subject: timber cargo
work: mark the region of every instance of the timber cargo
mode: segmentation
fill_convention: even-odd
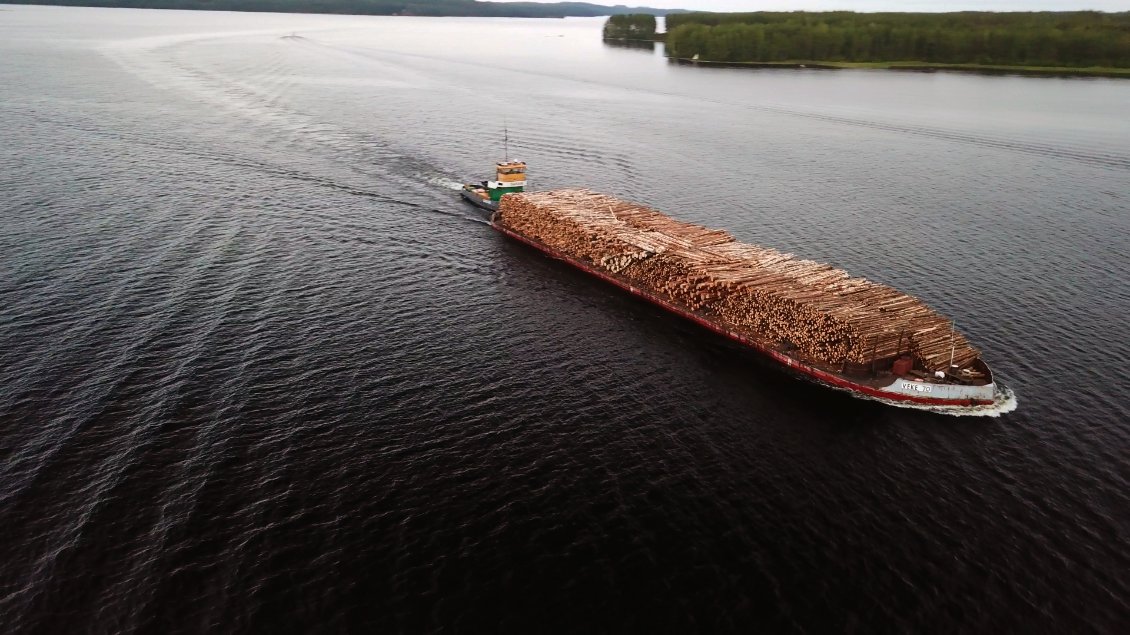
[[[647,207],[587,190],[561,190],[535,193],[506,193],[491,216],[491,225],[504,234],[753,349],[803,375],[824,384],[874,398],[960,408],[993,403],[998,393],[990,370],[976,350],[949,320],[912,296],[832,267],[765,247],[742,243],[725,231],[678,221]]]

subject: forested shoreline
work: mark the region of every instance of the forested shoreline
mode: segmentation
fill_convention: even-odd
[[[391,15],[445,17],[525,17],[536,18],[591,17],[631,13],[636,14],[665,15],[667,10],[645,7],[607,6],[581,2],[538,3],[534,2],[481,2],[474,0],[13,0],[12,4],[47,5],[115,8],[130,8],[293,13],[363,15]]]
[[[656,36],[656,20],[654,15],[637,13],[611,16],[606,22],[603,29],[603,39],[608,40],[653,40]]]
[[[1130,68],[1130,12],[1112,13],[1081,11],[1004,13],[990,12],[926,13],[782,12],[733,13],[729,14],[693,13],[667,15],[667,54],[674,58],[740,63],[764,63],[817,62],[873,64],[890,63],[947,66],[972,66],[1053,68]]]

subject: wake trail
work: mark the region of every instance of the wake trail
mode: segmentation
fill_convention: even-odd
[[[828,123],[940,140],[1058,159],[1070,160],[1093,165],[1130,170],[1130,156],[1115,153],[1091,151],[1046,143],[980,135],[941,128],[877,121],[809,111],[769,104],[746,104],[705,98],[699,95],[690,95],[673,91],[625,86],[562,74],[508,67],[500,70],[515,73],[545,77],[604,87],[660,96],[687,99],[781,115],[804,118]],[[375,60],[377,54],[436,61],[441,61],[478,67],[483,65],[474,62],[437,56],[380,49],[358,50],[354,47],[343,47],[310,41],[319,46],[342,53]]]

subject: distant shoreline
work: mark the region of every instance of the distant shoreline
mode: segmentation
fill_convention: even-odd
[[[655,33],[653,36],[645,38],[614,38],[604,37],[603,42],[622,43],[645,43],[666,42],[666,33]]]
[[[744,13],[690,13],[667,16],[667,54],[673,58],[721,66],[770,68],[779,67],[850,68],[1036,75],[1130,77],[1130,12],[1064,11],[974,11],[933,13],[909,12],[864,13],[848,11],[784,12],[763,11]]]
[[[931,63],[916,61],[880,62],[791,61],[775,62],[727,62],[681,58],[669,58],[672,63],[683,65],[729,68],[808,69],[829,70],[862,69],[896,70],[918,72],[952,71],[972,73],[1002,75],[1007,74],[1041,76],[1105,77],[1130,79],[1130,68],[1092,67],[1052,67],[964,64]]]
[[[620,42],[640,42],[646,44],[651,44],[657,42],[667,42],[666,33],[658,33],[653,37],[607,37],[603,38],[603,42],[610,42],[613,44]]]
[[[323,15],[422,17],[546,18],[585,17],[603,17],[631,12],[665,16],[669,10],[646,7],[609,6],[577,1],[549,2],[503,2],[488,0],[321,0],[313,3],[306,0],[8,0],[5,4],[32,6],[51,6],[169,10],[218,11]]]

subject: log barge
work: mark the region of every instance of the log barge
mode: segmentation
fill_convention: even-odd
[[[758,352],[796,374],[837,389],[880,400],[961,409],[993,404],[999,394],[991,372],[976,348],[943,317],[912,296],[821,263],[800,259],[773,249],[738,242],[727,232],[678,221],[650,208],[582,189],[531,193],[519,191],[500,196],[490,215],[491,225],[501,233]]]

